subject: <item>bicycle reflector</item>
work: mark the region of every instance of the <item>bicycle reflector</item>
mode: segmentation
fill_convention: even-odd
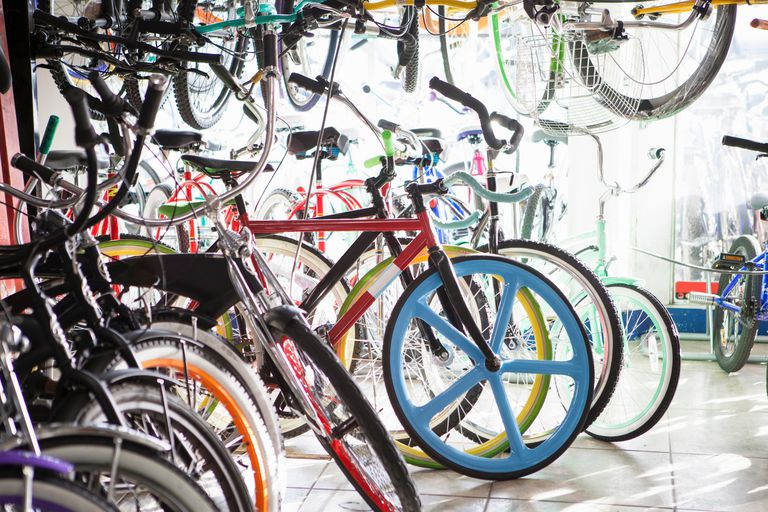
[[[745,264],[746,258],[742,255],[730,253],[721,253],[718,257],[713,264],[713,269],[721,269],[732,270],[740,268]]]

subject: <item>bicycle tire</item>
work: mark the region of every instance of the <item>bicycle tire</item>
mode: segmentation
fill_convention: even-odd
[[[735,314],[720,307],[715,307],[712,312],[713,346],[716,359],[721,369],[727,373],[737,372],[745,365],[753,346],[757,335],[758,323],[756,317],[757,312],[760,306],[760,299],[762,292],[762,276],[721,274],[718,281],[718,292],[722,293],[732,280],[737,280],[735,298],[741,303],[741,310],[737,318]],[[739,236],[732,244],[728,252],[744,256],[747,262],[752,260],[763,251],[758,241],[751,235]],[[734,336],[733,340],[729,339],[731,328],[740,329]],[[732,351],[726,350],[733,343]],[[728,336],[724,335],[729,332]]]
[[[343,403],[349,417],[336,426],[347,425],[342,431],[347,442],[354,443],[354,448],[343,447],[342,442],[329,427],[317,426],[316,434],[321,443],[336,462],[349,481],[374,510],[390,510],[417,511],[422,510],[419,497],[405,464],[376,413],[328,345],[319,339],[306,324],[295,319],[281,325],[280,329],[273,327],[275,333],[285,347],[287,339],[292,341],[293,354],[306,366],[311,368],[315,379],[324,381],[322,395],[313,392],[314,400],[324,404],[327,397],[334,403],[334,414],[339,413],[338,406]],[[366,451],[370,457],[367,463],[360,464],[354,456],[360,456]],[[396,496],[400,506],[392,502],[391,495]],[[351,436],[353,425],[357,433]],[[389,482],[382,482],[381,477],[387,478]],[[331,419],[325,414],[329,424]],[[317,383],[315,389],[322,387]]]
[[[152,497],[171,510],[182,512],[215,512],[217,508],[204,492],[184,473],[168,461],[158,452],[123,438],[107,438],[101,435],[92,435],[84,432],[42,439],[38,440],[42,452],[69,462],[75,466],[75,481],[85,482],[94,481],[89,477],[95,473],[99,475],[109,475],[115,468],[121,477],[144,487],[151,492]]]
[[[253,507],[250,494],[230,453],[201,417],[176,395],[169,393],[164,396],[157,385],[148,385],[137,382],[129,382],[108,386],[118,410],[126,417],[132,428],[169,443],[167,427],[172,429],[174,441],[169,444],[176,449],[170,459],[179,467],[198,474],[197,478],[193,478],[219,507],[228,510],[247,510]],[[60,408],[61,414],[56,416],[56,420],[87,425],[106,422],[101,406],[86,393],[70,394]],[[216,489],[207,491],[211,478],[201,471],[211,472]]]
[[[609,292],[594,272],[587,267],[575,256],[556,246],[542,242],[515,239],[500,241],[498,248],[498,254],[530,265],[531,256],[546,259],[562,271],[573,277],[580,289],[577,295],[570,296],[583,307],[587,305],[581,302],[588,298],[598,311],[599,328],[585,322],[585,328],[589,327],[588,337],[592,340],[596,382],[593,398],[586,424],[587,428],[596,420],[609,403],[616,389],[622,366],[624,346],[620,317]],[[575,293],[571,280],[569,289],[562,288],[563,292]],[[594,337],[603,335],[600,344]],[[488,246],[479,248],[480,252],[486,252]],[[547,272],[548,277],[553,278],[553,273]]]
[[[453,262],[456,275],[460,277],[478,274],[501,277],[504,283],[516,283],[512,292],[505,286],[500,307],[510,321],[513,301],[520,289],[525,288],[544,300],[566,327],[573,351],[569,361],[534,360],[518,361],[512,359],[501,362],[510,368],[527,367],[539,370],[532,373],[553,375],[567,370],[574,381],[572,400],[562,421],[543,439],[526,442],[516,421],[501,376],[493,377],[496,372],[485,369],[485,358],[474,344],[457,331],[452,334],[446,331],[447,322],[435,322],[435,313],[423,306],[425,297],[441,287],[441,279],[435,268],[423,273],[408,288],[397,304],[388,325],[384,348],[385,382],[398,418],[423,450],[443,465],[468,476],[493,480],[517,478],[534,472],[558,458],[582,430],[587,418],[592,397],[593,367],[586,333],[565,296],[541,274],[519,263],[494,255],[473,255],[456,258]],[[501,450],[494,453],[460,450],[446,439],[434,435],[428,426],[429,418],[476,381],[488,381],[493,389],[494,401],[499,402],[498,393],[503,396],[503,431],[498,435],[507,439],[506,447],[510,447],[509,434],[513,437],[511,457],[495,457]],[[443,394],[417,408],[408,395],[402,369],[405,334],[412,318],[422,318],[435,328],[459,350],[467,353],[476,366],[470,369]],[[502,359],[506,356],[501,349],[509,325],[496,322],[490,344],[500,344],[494,351]],[[566,405],[557,399],[553,409],[560,410]],[[502,334],[495,335],[497,326]],[[506,299],[508,293],[512,293],[512,299]]]
[[[614,283],[606,285],[621,315],[624,333],[624,366],[614,395],[603,413],[587,430],[588,434],[600,440],[614,442],[632,439],[650,430],[665,414],[675,394],[680,374],[681,360],[679,339],[676,326],[663,304],[650,292],[634,284]],[[642,390],[647,387],[653,389],[653,395],[648,399],[625,398],[631,390]],[[647,384],[633,382],[648,373]],[[647,359],[651,370],[646,372],[641,363]],[[659,355],[662,359],[662,369],[658,372]],[[654,330],[662,338],[661,342],[650,329]],[[641,353],[647,345],[647,354]]]
[[[403,69],[403,75],[402,82],[404,92],[411,93],[415,91],[418,85],[419,71],[419,18],[418,13],[414,7],[404,7],[402,10],[400,24],[400,31],[405,33],[404,38],[399,38],[397,42],[397,47],[398,63]]]
[[[313,78],[319,75],[325,79],[329,79],[336,50],[341,41],[337,30],[331,30],[327,51],[324,59],[321,58],[322,69],[310,70],[308,62],[291,63],[292,49],[283,48],[282,40],[279,44],[279,52],[282,56],[280,60],[281,73],[289,101],[296,110],[302,112],[309,111],[315,106],[322,96],[321,94],[311,93],[300,88],[294,84],[287,82],[296,65],[300,66],[299,73]],[[289,14],[293,12],[295,0],[276,0],[275,7],[278,14]],[[300,60],[302,52],[306,57],[307,41],[303,37],[297,44],[300,49],[294,53]]]
[[[541,208],[540,202],[547,186],[539,184],[534,187],[534,193],[526,200],[526,204],[524,209],[522,226],[521,229],[521,238],[525,240],[532,240],[534,221]],[[536,240],[541,240],[537,236]]]
[[[245,457],[239,464],[249,464],[253,475],[257,509],[265,512],[279,510],[285,484],[283,439],[268,392],[258,375],[242,358],[239,352],[224,339],[211,332],[195,327],[194,312],[170,308],[154,308],[150,323],[144,317],[141,322],[153,330],[132,339],[131,347],[144,368],[170,372],[184,385],[187,374],[202,395],[212,397],[199,412],[209,419],[228,448]],[[113,359],[109,364],[108,369],[120,369],[125,366],[121,359]],[[225,416],[219,407],[224,407]],[[184,398],[183,388],[180,396]]]
[[[735,28],[737,9],[737,5],[718,6],[714,13],[716,17],[712,39],[707,45],[706,56],[694,72],[675,88],[659,97],[630,98],[605,83],[590,59],[578,59],[578,71],[585,82],[593,87],[604,103],[621,115],[632,120],[654,120],[663,119],[677,114],[696,100],[705,92],[717,75],[728,53]],[[582,41],[571,42],[573,52],[577,55],[589,55]],[[617,0],[613,2],[603,0],[599,3],[629,3],[633,0]],[[633,108],[636,104],[640,101],[638,109]]]
[[[257,206],[256,211],[256,218],[261,219],[276,219],[278,220],[287,219],[295,206],[301,199],[301,195],[294,191],[286,188],[276,188],[269,193]],[[283,206],[287,206],[279,210],[278,217],[273,213],[274,209]]]
[[[177,108],[183,121],[195,129],[205,129],[210,128],[220,121],[226,110],[229,100],[232,95],[232,90],[216,77],[209,68],[206,73],[213,84],[200,88],[208,96],[205,89],[212,89],[214,93],[209,96],[214,99],[201,106],[195,100],[203,96],[194,90],[197,86],[193,79],[199,74],[183,70],[174,75],[173,87]],[[233,77],[240,78],[244,68],[244,56],[247,51],[248,39],[241,31],[235,30],[235,41],[231,49],[227,49],[224,54],[231,53],[231,61],[225,65]],[[236,16],[236,8],[234,0],[225,0],[228,17]],[[191,49],[185,46],[180,46],[178,50],[185,51]],[[194,67],[199,65],[192,63],[186,63]]]
[[[31,483],[34,509],[41,512],[59,512],[63,511],[80,512],[93,512],[114,511],[118,510],[114,505],[91,492],[87,488],[58,476],[49,475],[41,471],[36,471]],[[9,468],[4,468],[0,473],[0,506],[23,504],[27,489],[27,484],[20,468],[17,472]]]

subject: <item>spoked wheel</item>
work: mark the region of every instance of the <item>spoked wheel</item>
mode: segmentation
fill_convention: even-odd
[[[232,92],[213,72],[207,65],[191,62],[186,62],[189,71],[181,71],[174,77],[174,91],[179,112],[183,120],[190,126],[196,129],[204,129],[212,127],[220,120],[224,113]],[[243,33],[231,27],[206,35],[206,44],[194,50],[206,53],[217,53],[222,55],[222,63],[234,77],[239,77],[243,69],[248,40]],[[194,11],[192,23],[197,24],[202,23],[209,24],[236,18],[239,3],[234,0],[215,0],[198,4]]]
[[[452,261],[458,278],[470,277],[484,283],[495,312],[492,330],[487,335],[490,347],[501,360],[501,370],[494,371],[486,367],[485,358],[476,344],[430,306],[432,296],[442,288],[441,278],[434,269],[421,274],[398,301],[388,326],[384,344],[384,367],[388,393],[399,419],[409,433],[430,456],[446,466],[469,476],[492,479],[517,478],[533,472],[547,465],[560,456],[584,427],[592,396],[593,366],[586,334],[568,301],[548,280],[532,269],[498,256],[463,256]],[[417,319],[425,322],[434,330],[454,361],[465,360],[464,371],[453,374],[443,390],[435,396],[425,396],[414,382],[411,353],[422,350],[423,342],[408,335]],[[475,425],[495,434],[493,446],[473,444],[464,436],[436,436],[431,427],[432,419],[464,397],[477,386],[483,387],[482,395],[462,423]],[[523,290],[530,295],[545,318],[555,318],[565,326],[554,343],[570,344],[569,359],[556,360],[551,353],[536,359],[520,353],[529,352],[528,345],[547,342],[552,334],[545,325],[543,332],[534,333],[539,323],[520,306],[518,296]],[[567,402],[553,393],[545,393],[530,425],[520,425],[516,417],[536,390],[537,381],[546,391],[553,385],[552,376],[571,379],[573,392]],[[532,383],[528,375],[536,375]]]
[[[309,111],[319,100],[321,95],[306,90],[294,84],[288,82],[290,75],[295,72],[313,78],[320,76],[328,80],[330,74],[336,49],[340,42],[339,31],[319,28],[310,35],[302,37],[292,48],[280,48],[282,56],[280,61],[283,79],[289,101],[299,111]],[[277,0],[275,5],[278,13],[286,14],[293,13],[295,0]]]
[[[677,330],[666,308],[647,290],[631,284],[608,284],[607,287],[619,312],[623,328],[624,344],[623,365],[616,390],[608,405],[598,419],[587,429],[587,433],[598,439],[609,441],[621,441],[634,438],[648,431],[661,419],[668,408],[676,391],[681,365],[680,348]]]
[[[151,227],[146,228],[149,237],[175,249],[180,252],[188,252],[190,247],[189,229],[186,222],[176,226],[155,228]],[[173,186],[167,183],[160,183],[151,189],[147,195],[144,204],[143,217],[149,219],[156,219],[163,218],[159,211],[161,207],[167,203],[174,194],[175,191]]]
[[[662,119],[678,113],[700,97],[716,77],[728,52],[735,27],[737,5],[725,5],[716,8],[710,18],[697,20],[682,30],[663,30],[656,28],[626,28],[627,42],[614,42],[612,46],[592,43],[573,42],[572,52],[582,57],[574,58],[582,79],[594,88],[609,108],[632,119]],[[665,2],[655,1],[638,5],[635,1],[595,3],[594,8],[608,9],[615,20],[632,20],[636,8],[652,8],[658,4],[660,12]],[[690,8],[680,13],[666,13],[658,16],[657,22],[679,24],[686,20],[691,12]],[[650,13],[642,18],[652,24],[656,16]]]
[[[739,371],[747,361],[757,334],[758,323],[756,317],[759,310],[763,278],[759,275],[744,275],[722,274],[718,282],[718,290],[724,300],[730,304],[739,308],[738,312],[722,307],[716,307],[712,314],[712,325],[715,356],[720,367],[727,373]],[[747,262],[753,260],[762,250],[759,243],[754,237],[747,235],[736,239],[728,252],[744,256]],[[754,269],[762,270],[765,265],[759,265]]]
[[[328,346],[313,334],[306,324],[294,319],[273,333],[278,337],[281,350],[304,391],[313,410],[304,412],[313,424],[312,428],[322,445],[334,459],[341,470],[371,508],[380,511],[398,510],[415,512],[422,509],[419,498],[403,461],[374,410]]]

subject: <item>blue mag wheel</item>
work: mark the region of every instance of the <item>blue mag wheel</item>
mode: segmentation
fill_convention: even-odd
[[[488,295],[493,323],[484,333],[494,351],[502,361],[501,371],[487,370],[482,352],[471,339],[453,327],[441,310],[436,294],[442,282],[435,268],[422,273],[399,299],[390,318],[384,340],[384,377],[390,399],[400,422],[422,449],[438,462],[465,475],[488,479],[513,479],[533,473],[557,459],[584,428],[592,398],[594,372],[590,346],[584,328],[565,296],[543,275],[525,265],[499,256],[471,255],[452,260],[458,278],[476,280]],[[430,429],[430,420],[481,384],[484,393],[461,422],[485,431],[485,443],[463,435],[460,427],[440,437]],[[416,318],[428,324],[449,354],[448,361],[433,356],[416,325]],[[444,386],[429,396],[418,392],[424,386],[414,385],[438,373]],[[524,296],[532,296],[540,313],[546,320],[544,330],[520,303]],[[518,413],[531,404],[536,392],[538,397],[536,419],[520,428]],[[546,358],[536,357],[531,343],[558,346],[567,343],[569,350],[550,351]],[[568,397],[556,391],[555,380],[571,379]],[[536,389],[542,380],[547,390]],[[532,379],[531,375],[542,375],[544,379]],[[451,372],[443,371],[450,364]]]

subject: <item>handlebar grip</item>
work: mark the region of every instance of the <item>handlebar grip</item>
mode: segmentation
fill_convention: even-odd
[[[443,81],[434,76],[429,83],[430,88],[437,91],[447,98],[456,101],[469,108],[475,111],[479,118],[484,138],[489,147],[493,149],[501,149],[505,144],[505,142],[496,138],[490,123],[490,117],[487,109],[483,103],[467,93],[448,83]]]
[[[39,153],[42,155],[47,155],[49,152],[52,146],[55,134],[60,121],[59,117],[55,115],[50,115],[40,144]]]
[[[130,112],[135,113],[134,109],[122,98],[112,92],[112,91],[98,72],[94,70],[89,73],[88,78],[101,99],[101,103],[98,110],[108,117],[118,117],[126,110]]]
[[[518,121],[503,114],[493,112],[490,116],[491,121],[495,122],[511,132],[512,134],[507,144],[508,148],[505,152],[509,154],[514,153],[518,148],[524,134],[524,128]]]
[[[385,155],[388,157],[392,157],[395,153],[393,141],[393,136],[392,132],[388,130],[384,130],[381,135],[382,140],[384,144]]]
[[[163,100],[167,83],[167,78],[159,74],[155,74],[150,77],[148,86],[144,101],[141,108],[137,125],[144,130],[149,131],[153,128],[156,116]]]
[[[2,48],[0,46],[0,93],[4,94],[11,88],[12,84],[12,77],[10,67],[7,59]]]
[[[750,23],[750,27],[764,30],[768,30],[768,21],[755,18]]]
[[[10,164],[28,176],[39,179],[49,185],[53,185],[58,174],[57,172],[46,166],[20,153],[18,153],[12,157]]]
[[[761,143],[751,140],[725,135],[722,139],[722,145],[736,147],[762,153],[768,153],[768,143]]]
[[[298,73],[292,73],[290,76],[288,81],[297,85],[307,90],[316,94],[323,94],[326,88],[325,85],[320,82],[319,81]]]
[[[76,87],[72,87],[65,90],[64,97],[72,109],[75,125],[75,141],[78,146],[85,148],[91,147],[95,145],[100,141],[94,129],[91,122],[87,104],[87,93]]]
[[[384,130],[388,130],[392,132],[396,132],[399,127],[399,124],[384,119],[380,119],[377,124],[378,127]]]

